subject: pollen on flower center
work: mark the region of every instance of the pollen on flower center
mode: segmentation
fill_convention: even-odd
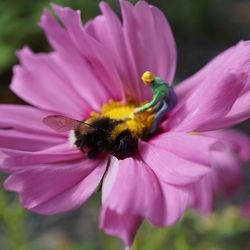
[[[164,81],[160,78],[155,76],[152,72],[148,71],[143,73],[142,78],[144,84],[150,87],[153,93],[153,97],[150,101],[143,103],[138,103],[133,100],[129,100],[125,103],[111,100],[107,103],[103,105],[100,112],[91,112],[90,116],[87,120],[77,123],[74,121],[61,118],[63,123],[76,125],[73,134],[73,144],[77,146],[77,148],[86,153],[89,158],[96,158],[100,155],[107,154],[113,155],[120,159],[122,159],[133,156],[138,151],[138,142],[139,138],[145,139],[154,134],[155,134],[165,114],[171,110],[177,104],[177,98],[172,88]]]
[[[124,120],[127,125],[134,136],[138,137],[139,138],[143,138],[151,128],[153,124],[154,120],[154,113],[153,109],[148,110],[144,112],[142,112],[136,115],[133,114],[134,109],[139,106],[145,104],[143,103],[137,103],[134,101],[129,101],[129,102],[125,104],[121,102],[110,100],[109,102],[103,105],[100,113],[95,112],[91,112],[91,118],[108,117],[112,119],[120,120]]]

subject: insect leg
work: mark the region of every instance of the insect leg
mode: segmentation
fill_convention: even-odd
[[[92,148],[87,154],[87,157],[91,159],[96,158],[97,158],[100,153],[100,151],[98,147],[96,147]]]

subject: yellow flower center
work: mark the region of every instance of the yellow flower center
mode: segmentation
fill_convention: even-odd
[[[100,113],[95,112],[91,112],[91,116],[90,119],[93,118],[104,117],[108,117],[112,119],[124,119],[125,122],[128,126],[133,135],[134,135],[139,138],[142,138],[147,135],[147,133],[152,126],[153,125],[154,117],[154,113],[152,109],[144,112],[139,113],[135,115],[133,113],[135,108],[136,108],[146,103],[139,103],[139,104],[134,101],[130,101],[126,104],[121,103],[116,101],[110,100],[109,102],[103,105]]]

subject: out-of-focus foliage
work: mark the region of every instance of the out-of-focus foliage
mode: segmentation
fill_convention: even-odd
[[[21,44],[28,44],[35,50],[39,50],[43,49],[48,48],[46,40],[42,33],[41,29],[38,28],[37,24],[41,15],[41,12],[44,7],[49,7],[50,0],[42,0],[37,1],[31,0],[15,0],[9,1],[0,1],[0,70],[0,74],[7,69],[14,63],[15,57],[13,53],[19,48]],[[84,12],[84,16],[86,20],[98,13],[97,5],[98,5],[99,0],[85,1],[78,1],[62,0],[60,1],[53,1],[59,3],[65,6],[70,6],[74,8],[83,9],[89,10]]]
[[[56,220],[52,219],[57,225],[48,225],[44,229],[39,217],[26,212],[21,206],[18,200],[12,197],[7,196],[3,191],[0,191],[0,218],[1,222],[0,231],[0,249],[9,250],[97,250],[113,250],[122,249],[122,244],[120,240],[111,237],[105,236],[102,232],[97,230],[97,225],[88,226],[87,220],[93,220],[97,215],[97,208],[94,209],[95,213],[79,222],[81,225],[81,230],[82,236],[75,237],[73,234],[74,228],[68,229],[64,226],[65,220],[63,215],[59,216]],[[250,244],[249,236],[250,232],[250,222],[241,217],[239,209],[235,206],[230,206],[223,209],[219,210],[208,216],[200,216],[190,211],[185,216],[180,222],[172,227],[163,229],[155,228],[145,222],[137,235],[133,248],[133,250],[215,250],[250,250]],[[71,218],[74,222],[71,226],[76,226],[77,218],[80,219],[81,209]],[[88,230],[93,230],[89,227],[96,227],[94,234],[86,240],[83,234],[88,234]],[[98,207],[95,200],[88,208]],[[43,217],[48,222],[50,217]],[[61,228],[57,227],[60,223]],[[67,220],[71,219],[68,216]],[[71,223],[67,222],[68,226]]]
[[[26,217],[26,213],[24,209],[18,204],[17,197],[10,196],[5,193],[4,190],[0,189],[0,228],[3,233],[0,234],[0,248],[8,249],[23,250],[29,250],[25,237],[25,232],[23,228]]]
[[[15,54],[17,50],[27,45],[37,52],[40,51],[47,51],[51,49],[44,35],[42,30],[38,25],[43,9],[47,8],[51,9],[49,4],[52,2],[65,6],[69,6],[75,9],[80,9],[82,12],[83,21],[85,22],[91,18],[93,18],[99,13],[98,4],[102,1],[98,0],[53,0],[41,0],[37,1],[31,0],[1,0],[0,3],[0,103],[12,102],[23,103],[7,89],[7,87],[11,78],[12,70],[12,66],[18,62]],[[115,0],[108,0],[107,2],[118,11],[119,7],[119,1]],[[129,0],[133,3],[137,0]]]
[[[245,221],[241,216],[238,209],[232,206],[207,216],[199,216],[191,212],[186,215],[180,223],[168,229],[157,229],[147,224],[146,224],[138,234],[136,242],[139,246],[135,249],[152,250],[150,249],[161,250],[235,250],[237,249],[246,250],[250,249],[250,242],[248,239],[250,231],[250,226],[249,221]]]
[[[37,1],[31,0],[11,0],[13,1],[2,0],[0,3],[0,68],[0,74],[9,68],[15,61],[14,51],[22,45],[28,44],[30,46],[35,50],[42,51],[40,50],[48,49],[48,45],[41,30],[37,25],[41,15],[42,9],[49,6],[51,2],[57,3],[65,6],[69,6],[76,9],[81,9],[83,13],[83,17],[85,21],[93,17],[99,13],[98,6],[99,0],[77,0],[73,1],[69,0],[57,0],[53,1],[49,0],[41,0]],[[110,1],[106,1],[115,6],[116,10],[118,7],[118,1]]]

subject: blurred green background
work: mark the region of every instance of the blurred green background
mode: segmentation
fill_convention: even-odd
[[[235,44],[240,40],[250,40],[250,1],[236,0],[191,0],[187,1],[181,0],[170,1],[154,0],[148,1],[164,11],[172,27],[177,42],[178,56],[177,81],[181,80],[194,73],[216,55],[226,48]],[[107,236],[102,232],[98,230],[98,218],[100,194],[96,193],[94,197],[81,208],[70,213],[47,217],[25,211],[19,203],[17,195],[8,193],[0,189],[0,249],[7,250],[113,250],[122,249],[123,245],[120,240]],[[138,235],[133,249],[157,250],[250,250],[250,221],[242,218],[237,205],[250,195],[250,184],[246,184],[235,196],[228,201],[217,200],[215,212],[211,215],[203,217],[189,211],[183,219],[174,227],[167,229],[156,229],[145,222]],[[0,0],[0,103],[21,103],[23,102],[7,89],[11,79],[13,65],[17,63],[15,51],[25,45],[29,45],[34,51],[49,51],[50,47],[37,24],[43,9],[49,7],[50,0],[14,0],[10,1]],[[99,13],[98,0],[58,0],[54,2],[82,10],[84,22]],[[250,122],[245,122],[237,128],[249,133],[250,129]],[[110,5],[119,13],[119,1],[109,0]],[[247,183],[250,183],[249,171],[245,171]]]

